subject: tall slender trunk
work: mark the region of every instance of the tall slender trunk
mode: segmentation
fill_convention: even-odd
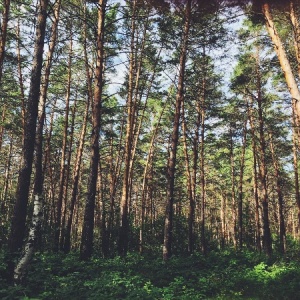
[[[69,56],[68,63],[68,74],[66,96],[65,113],[63,135],[61,153],[60,169],[59,188],[56,211],[55,235],[54,240],[54,251],[59,251],[59,241],[62,229],[62,220],[63,198],[66,179],[67,159],[67,148],[68,138],[69,118],[71,89],[72,73],[72,65],[73,47],[72,32],[70,35]]]
[[[17,26],[17,33],[16,31],[17,37],[17,51],[18,71],[18,75],[19,83],[21,98],[21,112],[22,122],[23,136],[23,140],[24,138],[25,118],[26,109],[25,108],[25,102],[24,85],[22,68],[21,63],[21,48],[20,43],[21,39],[20,32],[20,20],[18,17]]]
[[[178,88],[176,96],[175,111],[173,123],[173,127],[167,169],[167,198],[164,231],[163,256],[163,260],[168,260],[172,254],[173,223],[173,212],[174,194],[175,178],[176,158],[179,135],[180,120],[181,112],[181,107],[184,95],[184,81],[185,69],[187,50],[188,39],[190,26],[191,12],[191,0],[188,0],[186,4],[185,11],[185,20],[181,45],[180,61],[179,72],[178,84]]]
[[[92,93],[92,85],[89,66],[87,50],[87,26],[86,5],[84,5],[84,12],[83,35],[83,47],[84,51],[85,67],[87,86],[87,94],[86,105],[82,123],[82,126],[76,156],[73,175],[72,182],[71,196],[70,201],[69,214],[65,230],[64,244],[63,248],[65,253],[69,253],[71,249],[71,234],[74,212],[78,194],[78,190],[80,177],[81,164],[84,146],[87,125],[89,113],[90,103],[93,96]]]
[[[298,235],[300,238],[300,194],[299,181],[298,162],[298,155],[297,150],[299,149],[299,145],[297,137],[298,136],[296,132],[295,113],[293,109],[292,111],[292,125],[293,129],[292,132],[293,152],[293,162],[294,172],[295,192],[296,203],[297,205],[298,211],[297,216],[298,214],[297,223]]]
[[[81,239],[80,252],[80,259],[87,260],[91,257],[93,249],[94,213],[95,205],[96,189],[98,173],[99,159],[99,135],[101,123],[102,92],[103,86],[103,69],[104,47],[104,24],[105,18],[106,0],[99,0],[98,5],[98,23],[97,46],[97,58],[95,76],[94,99],[92,109],[92,126],[91,145],[90,168],[88,191],[85,205],[84,220]]]
[[[257,163],[257,145],[256,140],[255,127],[253,117],[253,109],[249,106],[253,104],[252,103],[252,101],[250,104],[247,102],[248,117],[250,125],[251,133],[252,155],[253,153],[253,190],[254,200],[255,212],[256,234],[256,247],[259,252],[261,252],[261,229],[260,220],[259,205],[258,184]]]
[[[76,158],[74,168],[72,183],[72,188],[70,202],[69,212],[69,216],[67,222],[65,231],[64,244],[64,252],[66,253],[70,252],[71,248],[71,229],[73,220],[74,210],[77,198],[79,181],[80,175],[81,164],[83,151],[86,132],[87,122],[89,112],[90,100],[89,96],[88,95],[84,114],[84,118],[83,120],[82,127],[79,140],[79,144],[77,148]]]
[[[238,246],[240,250],[242,250],[243,244],[243,179],[244,175],[245,159],[246,142],[247,136],[247,117],[244,122],[243,132],[242,145],[242,151],[240,161],[240,169],[239,184],[238,188],[239,192],[238,201]]]
[[[0,150],[1,152],[3,142],[3,138],[5,130],[4,125],[3,127],[2,123],[3,125],[6,118],[7,108],[6,104],[5,103],[2,108],[1,122],[0,129]]]
[[[72,153],[74,134],[75,117],[77,110],[77,90],[76,92],[75,101],[74,105],[71,110],[72,112],[72,118],[69,135],[70,136],[67,154],[66,155],[66,161],[65,165],[66,165],[65,183],[63,191],[63,203],[62,210],[61,225],[60,246],[59,245],[60,250],[64,250],[65,235],[66,233],[65,228],[66,230],[66,222],[68,207],[68,192],[70,173],[70,169]]]
[[[153,159],[155,142],[159,128],[161,124],[161,119],[164,112],[166,106],[165,105],[159,116],[155,127],[152,131],[152,136],[149,147],[148,153],[144,170],[143,175],[142,189],[141,210],[141,220],[140,231],[139,252],[141,253],[143,252],[144,238],[144,230],[146,211],[146,202],[147,198],[146,196],[147,192],[146,189],[147,181],[149,178],[149,172],[151,172],[152,162]]]
[[[256,58],[257,62],[256,70],[257,92],[258,119],[259,133],[259,175],[261,191],[262,198],[263,218],[263,244],[264,250],[269,257],[272,253],[272,244],[270,228],[269,223],[269,214],[268,201],[269,203],[268,195],[267,172],[266,148],[265,133],[265,118],[263,114],[263,101],[264,101],[262,93],[261,82],[260,64],[259,57],[259,49],[257,49],[257,54]]]
[[[38,106],[40,90],[42,63],[43,65],[43,58],[44,40],[46,24],[48,0],[40,0],[38,4],[38,13],[37,20],[35,42],[32,67],[29,94],[28,98],[24,136],[22,159],[22,164],[20,170],[17,188],[15,209],[12,221],[9,245],[10,252],[14,253],[19,250],[22,246],[25,233],[28,200],[30,184],[30,179],[32,171],[32,167],[36,130],[36,124],[38,112]]]
[[[233,243],[236,250],[237,247],[237,212],[236,199],[235,184],[236,186],[235,177],[235,170],[234,151],[233,131],[232,125],[230,125],[229,136],[230,134],[230,156],[231,176],[231,190],[232,210],[232,231]]]
[[[286,233],[284,215],[284,205],[282,187],[282,183],[280,167],[279,165],[278,158],[275,153],[274,144],[272,139],[272,135],[273,134],[269,133],[270,141],[270,147],[272,158],[275,173],[276,183],[276,187],[278,199],[278,203],[279,225],[279,229],[280,247],[280,251],[281,253],[285,253],[286,249]]]
[[[135,52],[136,48],[135,46],[136,16],[136,0],[134,0],[132,4],[131,34],[130,54],[129,65],[128,93],[127,100],[127,120],[125,142],[124,172],[123,177],[122,190],[122,194],[120,204],[120,217],[119,240],[118,249],[119,255],[126,255],[128,248],[128,238],[129,228],[128,211],[128,207],[130,184],[130,165],[132,157],[131,155],[133,140],[133,135],[134,133],[133,129],[135,118],[136,106],[134,102],[134,80],[136,68],[135,61]]]
[[[9,18],[10,6],[10,0],[4,0],[3,5],[2,24],[1,28],[0,43],[0,84],[1,82],[3,71],[3,65],[5,53],[5,49],[7,36],[7,31]]]
[[[190,160],[188,152],[186,123],[185,114],[184,102],[183,100],[182,107],[182,116],[183,122],[182,120],[183,137],[184,151],[185,163],[186,171],[187,183],[187,187],[189,203],[188,229],[188,251],[191,255],[192,254],[194,250],[194,226],[195,204],[193,190],[194,192],[193,187],[192,176],[190,168]]]
[[[54,8],[54,19],[52,24],[52,28],[48,53],[47,52],[43,80],[39,100],[39,105],[37,121],[36,137],[35,148],[35,171],[34,186],[33,195],[36,207],[42,207],[44,203],[44,180],[45,176],[44,172],[45,168],[45,164],[43,167],[43,149],[44,131],[44,127],[46,115],[45,111],[47,94],[49,83],[50,74],[52,63],[53,56],[56,44],[57,36],[57,29],[58,25],[60,8],[61,0],[58,0]],[[40,231],[39,228],[33,232],[38,235]],[[41,222],[35,222],[36,225],[40,226]],[[22,76],[21,70],[19,70],[20,76],[20,81]],[[49,154],[45,151],[45,156]],[[48,144],[50,145],[50,140]]]

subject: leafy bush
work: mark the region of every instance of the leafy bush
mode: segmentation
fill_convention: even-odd
[[[110,259],[95,258],[89,262],[82,262],[78,260],[78,254],[37,254],[31,266],[26,281],[23,286],[8,286],[5,281],[0,280],[0,299],[75,299],[126,299],[130,300],[141,299],[192,299],[300,299],[300,263],[296,260],[279,260],[269,259],[263,255],[251,251],[237,252],[230,250],[223,251],[214,251],[205,257],[199,253],[185,257],[173,257],[167,262],[163,262],[161,258],[145,257],[135,254],[129,254],[126,258],[117,257]],[[0,264],[0,271],[5,267],[2,254]]]

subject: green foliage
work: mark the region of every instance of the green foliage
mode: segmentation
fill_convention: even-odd
[[[213,251],[208,255],[195,254],[188,257],[173,257],[166,263],[160,258],[145,257],[135,254],[130,254],[125,258],[116,257],[112,259],[95,258],[89,262],[79,262],[77,254],[64,255],[60,254],[37,254],[30,270],[24,286],[9,286],[1,279],[0,284],[0,299],[100,299],[157,299],[271,299],[300,299],[300,261],[292,259],[271,260],[259,253],[246,251],[238,253],[230,249],[222,251]],[[0,266],[1,270],[5,268],[4,255],[2,252]]]

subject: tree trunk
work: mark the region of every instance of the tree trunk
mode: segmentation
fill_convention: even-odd
[[[254,200],[255,212],[256,234],[256,247],[259,252],[261,252],[261,231],[259,207],[258,185],[257,163],[257,145],[256,140],[255,127],[253,117],[253,109],[249,106],[253,103],[251,102],[250,104],[247,102],[248,117],[250,125],[251,133],[252,155],[253,153],[253,188]]]
[[[242,145],[242,151],[240,161],[240,169],[239,184],[238,191],[239,189],[238,206],[238,246],[240,250],[242,250],[243,244],[243,181],[245,162],[245,152],[246,148],[247,130],[247,118],[244,122],[243,134]]]
[[[280,167],[279,165],[278,158],[275,153],[274,145],[272,139],[272,135],[271,133],[269,134],[270,138],[270,147],[272,158],[275,173],[276,183],[276,187],[278,199],[278,204],[279,224],[280,252],[284,254],[286,251],[286,233],[284,217],[284,204],[283,200],[282,183]]]
[[[258,117],[259,135],[259,175],[261,191],[262,198],[262,202],[263,214],[262,213],[263,221],[263,244],[264,250],[269,257],[272,253],[272,243],[269,222],[268,194],[267,175],[266,147],[265,134],[265,129],[264,120],[265,118],[263,114],[263,98],[261,86],[261,76],[260,69],[259,52],[259,48],[256,57],[257,63],[256,70],[257,92]]]
[[[1,82],[3,70],[3,65],[5,53],[5,48],[7,36],[7,31],[9,18],[10,6],[10,0],[4,0],[3,7],[4,8],[2,16],[2,20],[0,40],[0,84]]]
[[[295,48],[297,63],[298,61],[298,75],[300,79],[300,24],[298,11],[299,7],[295,6],[295,5],[294,1],[290,1],[290,19],[292,24],[294,35]]]
[[[236,186],[235,179],[235,171],[234,152],[234,151],[233,130],[232,125],[230,125],[229,136],[230,134],[230,156],[231,176],[231,190],[232,210],[232,232],[234,248],[236,249],[237,247],[237,214],[236,199],[235,184]]]
[[[62,145],[61,152],[60,172],[59,185],[59,189],[57,201],[56,212],[55,234],[54,241],[54,251],[58,252],[59,248],[59,242],[61,234],[62,228],[62,220],[63,198],[66,179],[67,161],[67,150],[68,136],[69,120],[70,100],[72,73],[72,64],[73,48],[72,31],[70,34],[69,56],[68,63],[68,74],[66,96],[65,113],[64,124]]]
[[[23,135],[23,139],[24,141],[24,137],[25,119],[26,110],[25,107],[25,102],[24,85],[22,69],[21,62],[21,48],[20,43],[21,39],[20,34],[20,20],[18,17],[17,28],[17,51],[18,71],[18,76],[20,89],[21,99],[21,105],[22,105],[21,109],[22,123]]]
[[[130,166],[132,158],[132,150],[134,131],[135,114],[136,110],[136,104],[134,100],[134,80],[136,69],[135,54],[136,46],[135,48],[136,14],[136,5],[137,1],[134,0],[132,4],[131,32],[131,36],[129,70],[128,89],[127,104],[127,120],[125,142],[124,172],[123,177],[122,189],[122,193],[120,205],[120,217],[119,240],[118,249],[119,255],[126,255],[128,248],[128,238],[129,228],[128,211],[128,207],[130,184]],[[136,83],[138,79],[137,77]]]
[[[103,68],[104,46],[104,24],[106,4],[106,0],[99,0],[98,13],[98,23],[97,46],[97,59],[95,75],[95,79],[94,98],[92,110],[92,125],[91,146],[90,169],[88,189],[84,214],[84,220],[81,239],[80,254],[80,259],[87,260],[91,257],[93,249],[94,214],[97,179],[98,175],[99,157],[99,135],[101,123],[102,92],[103,84]]]
[[[54,8],[54,20],[52,24],[50,42],[49,49],[47,55],[43,80],[43,85],[42,83],[39,101],[39,106],[37,122],[37,127],[35,147],[35,172],[34,187],[33,196],[36,202],[40,201],[40,204],[36,203],[36,206],[43,205],[44,199],[44,178],[45,164],[43,167],[43,140],[45,117],[46,117],[45,112],[47,93],[49,84],[50,72],[51,69],[53,56],[56,44],[57,36],[57,29],[58,25],[59,17],[60,6],[61,0],[58,0]],[[40,233],[37,229],[34,233]],[[22,74],[20,70],[20,74]]]
[[[188,0],[185,9],[185,22],[184,26],[182,42],[181,46],[180,63],[179,69],[178,88],[176,98],[175,111],[173,123],[173,127],[171,139],[171,148],[169,152],[168,164],[167,169],[167,198],[164,231],[163,258],[166,261],[171,257],[172,253],[173,220],[174,187],[175,183],[175,178],[176,158],[179,135],[180,119],[181,111],[181,107],[184,95],[184,80],[185,70],[186,56],[189,32],[190,27],[191,11],[191,0]]]
[[[280,64],[284,74],[289,91],[292,97],[292,102],[294,106],[295,104],[296,122],[298,127],[300,124],[300,92],[294,75],[289,61],[285,50],[279,35],[276,29],[270,9],[269,5],[267,2],[262,5],[262,11],[266,21],[266,25],[270,36],[274,45],[275,50],[277,54]]]
[[[194,192],[193,187],[192,176],[190,168],[190,159],[188,154],[187,135],[186,122],[185,117],[184,100],[182,103],[182,116],[183,121],[182,122],[183,136],[184,152],[186,171],[187,183],[187,187],[189,203],[188,227],[188,250],[189,254],[192,254],[194,250],[194,228],[195,208],[195,204],[193,190]]]
[[[22,164],[20,170],[17,188],[15,209],[12,221],[9,245],[10,252],[13,253],[21,249],[23,242],[25,231],[25,225],[27,213],[27,208],[30,184],[30,179],[31,175],[36,131],[36,124],[38,112],[38,106],[40,90],[42,63],[43,65],[43,58],[44,40],[46,24],[48,0],[40,0],[38,4],[38,13],[36,25],[36,33],[34,51],[34,57],[32,65],[29,96],[28,97],[26,120],[25,126],[22,159]]]

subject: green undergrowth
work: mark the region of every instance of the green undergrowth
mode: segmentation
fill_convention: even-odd
[[[187,257],[174,257],[165,264],[160,257],[154,258],[146,257],[135,254],[130,254],[125,258],[118,257],[111,259],[94,258],[89,262],[78,261],[78,254],[37,254],[33,261],[26,280],[22,286],[9,286],[4,279],[0,279],[0,299],[92,299],[103,300],[118,299],[202,299],[300,299],[300,261],[296,258],[275,258],[270,259],[257,253],[245,251],[241,253],[229,251],[215,251],[206,256],[198,254]],[[5,263],[2,256],[0,263],[0,271],[4,271]]]

